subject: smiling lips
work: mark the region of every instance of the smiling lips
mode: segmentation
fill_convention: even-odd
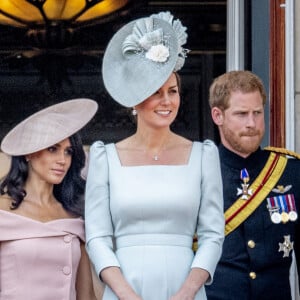
[[[158,114],[164,116],[169,116],[167,115],[171,114],[171,110],[162,110],[164,111],[158,110],[160,111],[154,111]]]

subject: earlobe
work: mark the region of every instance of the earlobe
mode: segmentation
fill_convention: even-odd
[[[222,125],[223,121],[223,115],[222,111],[218,108],[217,107],[213,107],[211,110],[211,115],[213,120],[215,124],[219,126],[220,125]]]

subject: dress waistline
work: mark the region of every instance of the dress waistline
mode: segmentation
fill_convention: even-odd
[[[129,235],[123,236],[116,238],[116,248],[128,247],[133,246],[145,246],[156,245],[173,246],[192,247],[193,237],[185,235],[169,234],[139,234],[135,235]]]

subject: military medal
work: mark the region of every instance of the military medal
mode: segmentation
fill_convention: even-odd
[[[246,168],[245,168],[241,170],[240,175],[240,179],[244,182],[242,183],[241,184],[242,188],[237,188],[237,194],[238,196],[242,194],[241,199],[248,200],[249,196],[251,196],[253,193],[252,189],[248,189],[249,185],[248,183],[250,179],[248,172]]]
[[[281,214],[281,218],[283,223],[287,223],[289,220],[289,214],[287,212],[283,211]]]
[[[279,202],[281,211],[281,215],[282,221],[283,223],[287,223],[289,220],[289,216],[288,211],[286,198],[283,196],[279,196]]]
[[[281,214],[279,212],[280,209],[277,203],[277,199],[275,197],[266,198],[268,203],[267,207],[269,211],[271,220],[274,224],[278,224],[281,223],[282,219]]]
[[[281,213],[275,212],[273,213],[272,213],[271,217],[271,221],[276,224],[277,224],[281,223],[282,219],[281,215],[279,214]]]
[[[298,217],[298,215],[296,211],[295,201],[294,196],[293,194],[288,194],[287,197],[287,202],[289,210],[289,219],[292,221],[296,221]]]
[[[267,198],[268,203],[267,207],[269,211],[271,219],[273,223],[278,224],[281,222],[286,224],[289,220],[293,222],[297,220],[298,216],[296,209],[294,195],[292,194],[288,194],[286,195],[281,195]]]
[[[297,220],[298,216],[297,212],[295,211],[290,211],[289,214],[289,219],[294,222],[295,221]]]
[[[282,243],[279,242],[279,248],[278,252],[283,252],[283,257],[289,257],[289,254],[292,249],[293,251],[293,246],[294,242],[291,242],[290,239],[290,235],[286,235],[285,237],[284,235],[284,242]]]

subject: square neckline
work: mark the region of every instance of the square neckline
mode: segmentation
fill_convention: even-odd
[[[191,163],[192,157],[196,147],[197,142],[193,141],[192,142],[192,143],[187,163],[183,164],[154,164],[136,165],[123,165],[119,156],[118,149],[117,151],[116,143],[111,143],[114,155],[119,166],[123,168],[127,168],[146,167],[188,167]]]

